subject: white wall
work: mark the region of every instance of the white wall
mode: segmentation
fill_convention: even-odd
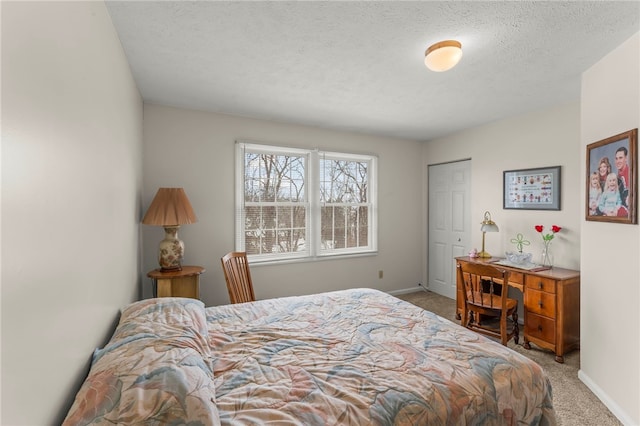
[[[541,237],[534,229],[534,225],[543,225],[548,231],[553,224],[564,227],[554,238],[553,247],[555,265],[572,269],[580,269],[580,215],[583,210],[583,203],[580,197],[581,179],[581,162],[578,154],[579,144],[579,104],[576,102],[484,125],[425,143],[423,149],[424,186],[428,187],[426,170],[428,165],[470,158],[472,163],[471,203],[473,238],[473,246],[480,251],[482,235],[479,228],[485,211],[489,211],[500,230],[498,234],[487,233],[485,243],[487,251],[497,256],[504,255],[504,251],[513,251],[516,247],[510,242],[519,232],[532,244],[524,250],[538,256],[543,246]],[[561,165],[561,211],[552,211],[503,209],[503,171],[552,166]],[[425,216],[424,230],[428,229]]]
[[[234,144],[237,139],[305,148],[309,147],[357,153],[371,153],[379,156],[379,251],[377,255],[338,260],[328,260],[280,265],[256,265],[251,269],[257,299],[288,295],[303,294],[356,287],[371,287],[386,291],[415,288],[421,279],[422,257],[421,249],[422,201],[420,143],[238,117],[145,104],[144,113],[144,209],[148,207],[159,186],[183,186],[199,219],[199,223],[182,226],[180,236],[186,246],[184,263],[204,266],[207,271],[201,276],[201,299],[208,305],[227,304],[229,299],[219,259],[227,252],[234,250]],[[162,229],[145,225],[143,231],[145,272],[157,267],[156,252],[158,243],[164,234]],[[145,297],[151,295],[151,282],[145,278]],[[378,278],[378,270],[384,270],[383,280]]]
[[[593,222],[582,220],[581,225],[582,230],[581,253],[582,274],[581,285],[581,378],[609,407],[614,414],[627,425],[640,425],[640,262],[640,230],[638,225]],[[638,33],[584,73],[582,81],[581,139],[580,148],[581,176],[586,176],[586,145],[640,126],[640,33]],[[584,184],[580,189],[582,198],[585,192]]]
[[[120,308],[138,298],[140,285],[140,219],[142,132],[142,102],[104,4],[99,2],[2,2],[2,299],[1,303],[2,339],[2,425],[43,425],[60,423],[87,372],[91,354],[111,333]]]

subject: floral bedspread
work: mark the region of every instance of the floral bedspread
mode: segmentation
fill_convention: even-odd
[[[181,298],[158,298],[137,302],[124,309],[114,335],[104,349],[95,351],[89,374],[78,393],[63,425],[88,425],[92,424],[113,425],[219,425],[211,365],[204,304],[200,300]]]
[[[207,308],[217,405],[222,424],[259,424],[316,425],[499,425],[506,424],[549,425],[556,424],[550,383],[539,365],[509,349],[432,313],[377,290],[358,289],[307,296],[265,300],[253,303]]]
[[[521,355],[436,315],[377,290],[356,289],[305,296],[283,298],[207,308],[198,300],[175,298],[150,299],[134,303],[123,311],[119,325],[107,346],[95,353],[90,372],[65,420],[64,425],[96,424],[193,425],[404,425],[552,425],[556,424],[549,381],[539,366]]]

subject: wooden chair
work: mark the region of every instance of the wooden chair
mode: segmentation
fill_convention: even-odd
[[[231,304],[255,301],[255,296],[252,283],[247,257],[245,252],[230,252],[221,258],[222,268],[224,273]]]
[[[485,335],[499,339],[502,344],[506,346],[508,342],[512,337],[517,345],[519,341],[519,332],[517,308],[518,301],[507,297],[508,287],[509,271],[488,264],[476,263],[457,263],[458,282],[464,285],[463,293],[464,301],[461,325]]]

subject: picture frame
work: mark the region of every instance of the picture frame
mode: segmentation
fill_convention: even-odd
[[[561,210],[561,166],[545,167],[503,171],[503,209],[509,209],[536,210]]]
[[[594,221],[630,224],[637,224],[637,138],[638,128],[633,129],[587,145],[586,150],[586,182],[585,205],[585,220]]]

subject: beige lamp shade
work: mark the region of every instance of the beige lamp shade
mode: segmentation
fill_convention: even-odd
[[[197,222],[197,218],[183,188],[159,188],[142,221],[143,224],[161,226],[189,224]]]
[[[142,221],[143,224],[159,226],[163,226],[165,230],[165,238],[160,242],[158,256],[159,263],[162,271],[173,271],[182,269],[182,262],[184,255],[184,244],[178,237],[177,233],[181,224],[189,224],[197,222],[197,218],[183,188],[159,188]]]
[[[452,68],[460,61],[462,54],[461,43],[455,40],[445,40],[431,45],[425,52],[425,64],[427,68],[433,71],[438,72],[446,71]]]

